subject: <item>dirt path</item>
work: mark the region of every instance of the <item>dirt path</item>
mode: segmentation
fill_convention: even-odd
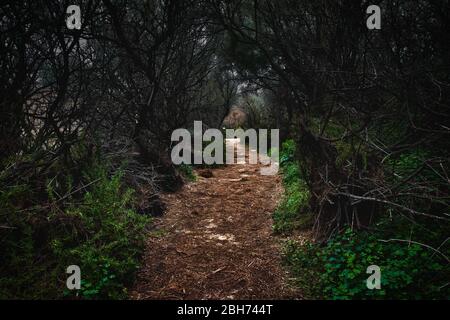
[[[196,182],[186,184],[181,191],[174,194],[166,194],[162,196],[168,207],[166,214],[156,222],[156,230],[149,236],[143,266],[139,272],[136,285],[131,292],[132,299],[286,299],[298,297],[293,289],[286,285],[286,275],[281,265],[279,242],[272,234],[271,229],[272,223],[271,216],[281,195],[282,190],[279,176],[262,176],[259,171],[260,165],[252,165],[247,164],[231,165],[211,170],[214,176],[207,178],[199,177]]]

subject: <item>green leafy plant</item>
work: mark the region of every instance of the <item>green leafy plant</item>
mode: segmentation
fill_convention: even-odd
[[[195,181],[197,180],[197,176],[196,176],[192,166],[193,165],[181,164],[178,166],[177,167],[179,172],[190,181]]]
[[[144,234],[143,229],[150,219],[145,216],[139,215],[132,210],[132,189],[121,190],[121,176],[120,172],[108,179],[106,170],[102,167],[95,167],[85,174],[87,179],[95,180],[100,179],[90,191],[85,193],[82,204],[70,207],[66,212],[69,216],[79,217],[87,231],[85,235],[85,241],[77,242],[75,246],[71,246],[73,239],[65,239],[63,246],[64,251],[55,251],[60,258],[70,264],[78,264],[84,273],[81,294],[84,298],[98,297],[103,298],[119,298],[124,297],[126,293],[125,286],[132,282],[133,275],[138,266],[139,256],[143,249]]]
[[[0,276],[0,298],[58,298],[62,297],[91,299],[108,298],[113,299],[126,297],[126,289],[132,282],[144,248],[145,226],[150,222],[150,218],[136,213],[133,209],[133,191],[122,186],[122,176],[120,172],[110,176],[106,166],[95,163],[83,173],[83,182],[86,187],[76,194],[59,199],[63,186],[72,191],[72,177],[48,180],[46,185],[47,205],[28,206],[27,210],[20,209],[30,197],[29,186],[17,186],[13,188],[3,188],[0,193],[2,217],[1,224],[9,227],[2,238]],[[70,291],[65,289],[66,269],[68,265],[77,265],[81,268],[82,280],[81,290]]]
[[[350,229],[346,230],[323,245],[316,244],[300,245],[294,242],[286,243],[284,254],[286,264],[297,278],[297,282],[302,284],[312,298],[338,299],[449,299],[450,290],[445,286],[446,276],[450,271],[449,265],[431,251],[416,244],[406,244],[402,242],[379,242],[379,235],[365,232],[356,233]],[[369,276],[366,271],[369,265],[378,265],[381,269],[381,290],[369,290],[366,285],[366,280]],[[310,279],[315,279],[311,283]]]
[[[273,215],[274,224],[273,227],[274,231],[278,233],[286,233],[302,226],[308,225],[311,221],[311,217],[308,213],[307,210],[309,198],[309,193],[305,182],[301,177],[299,165],[294,159],[295,145],[291,139],[283,143],[280,158],[281,169],[285,191],[283,198]]]
[[[442,242],[448,235],[448,224],[435,224],[428,228],[429,221],[423,221],[416,217],[416,224],[411,225],[401,214],[388,208],[390,214],[383,215],[373,227],[374,231],[356,231],[348,228],[322,243],[312,243],[300,244],[291,240],[286,241],[284,249],[284,261],[294,276],[296,283],[309,298],[333,299],[449,299],[450,289],[448,283],[450,264],[437,253],[418,243],[425,243],[433,245],[450,256],[449,247]],[[283,144],[280,160],[285,194],[281,203],[274,213],[274,229],[279,232],[288,234],[306,224],[301,217],[307,217],[308,201],[308,189],[302,178],[299,164],[294,160],[295,144],[291,139]],[[410,153],[405,153],[387,161],[387,167],[395,174],[393,183],[421,169],[426,155],[422,150]],[[381,290],[371,290],[367,288],[366,281],[369,276],[366,272],[369,265],[378,265],[381,269]],[[351,154],[347,144],[342,143],[337,147],[342,162]],[[431,181],[433,173],[425,168],[414,178]],[[379,241],[392,238],[401,239],[415,239],[415,241]],[[415,202],[416,207],[422,204]]]

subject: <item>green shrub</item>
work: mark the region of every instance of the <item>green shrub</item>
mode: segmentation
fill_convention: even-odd
[[[143,250],[144,238],[143,228],[148,221],[147,217],[139,215],[132,210],[132,190],[128,189],[124,191],[121,190],[121,173],[117,174],[109,179],[104,168],[98,166],[88,176],[92,179],[100,179],[99,183],[95,184],[92,190],[84,195],[84,204],[76,205],[67,210],[67,215],[81,218],[84,226],[89,230],[86,240],[70,248],[73,239],[66,239],[63,252],[55,251],[60,258],[70,264],[78,264],[84,274],[81,293],[84,297],[120,298],[126,295],[125,285],[129,285],[133,279],[133,275],[138,266],[139,256]]]
[[[429,221],[421,221],[419,216],[413,225],[392,209],[382,217],[391,217],[381,219],[372,227],[377,228],[375,232],[345,230],[322,244],[313,243],[301,244],[291,240],[287,241],[284,250],[284,261],[294,276],[296,284],[307,298],[339,299],[450,299],[450,287],[447,282],[450,269],[448,262],[435,252],[421,245],[400,241],[382,242],[378,239],[414,239],[419,243],[425,243],[437,247],[449,257],[450,251],[448,244],[441,247],[442,241],[450,234],[446,223],[429,225]],[[274,230],[281,233],[287,233],[306,225],[313,219],[308,213],[309,190],[302,177],[299,164],[294,160],[295,144],[291,139],[282,144],[280,160],[285,195],[274,214]],[[406,154],[401,154],[395,159],[387,161],[387,165],[398,179],[404,178],[419,169],[426,157],[423,152],[418,151]],[[369,290],[366,285],[366,280],[370,275],[365,272],[370,265],[378,265],[381,269],[381,290]],[[341,143],[337,146],[342,164],[351,154],[347,144]],[[432,173],[423,169],[416,179],[432,180]]]
[[[338,299],[450,299],[450,292],[447,284],[450,271],[449,265],[438,256],[428,249],[418,245],[401,242],[382,242],[378,240],[380,235],[364,232],[356,233],[349,229],[332,239],[322,246],[316,244],[300,245],[291,241],[286,244],[284,253],[285,261],[294,275],[297,277],[297,281],[311,298]],[[369,276],[366,272],[369,265],[378,265],[381,270],[381,290],[369,290],[366,285],[366,281]]]
[[[2,239],[2,263],[0,269],[0,298],[56,298],[77,296],[83,298],[126,298],[126,287],[131,284],[144,246],[144,228],[150,218],[137,214],[133,209],[132,190],[121,187],[121,173],[109,177],[105,166],[95,165],[86,171],[83,178],[84,185],[90,185],[81,196],[75,194],[59,202],[55,189],[60,189],[54,180],[47,185],[47,204],[34,205],[24,210],[20,209],[29,194],[26,187],[0,191],[2,215],[0,224],[10,227]],[[81,270],[82,285],[79,291],[70,291],[66,289],[66,268],[70,265],[78,265]],[[72,179],[69,175],[66,179],[66,185],[70,186]]]
[[[197,177],[193,169],[192,165],[185,164],[181,164],[177,166],[178,171],[187,179],[190,181],[196,181]]]
[[[294,160],[295,149],[295,145],[292,140],[288,140],[283,143],[280,155],[280,161],[281,169],[285,191],[283,198],[273,215],[274,224],[273,227],[274,231],[278,233],[286,233],[298,228],[309,224],[311,220],[311,215],[307,211],[309,197],[309,193],[305,181],[302,179],[298,162]]]
[[[398,182],[408,177],[413,174],[414,176],[407,181],[412,182],[420,182],[429,184],[431,188],[437,188],[435,187],[442,183],[442,178],[439,174],[439,170],[447,164],[444,162],[434,163],[428,160],[432,158],[432,155],[424,150],[420,149],[413,150],[407,151],[398,154],[396,157],[390,158],[386,161],[384,168],[389,180],[394,183]],[[407,188],[409,184],[405,184],[405,188]],[[435,164],[435,168],[431,167]]]
[[[0,299],[22,298],[29,297],[29,298],[38,297],[46,293],[54,291],[47,273],[48,262],[45,258],[39,264],[35,263],[42,252],[38,242],[38,237],[41,224],[38,219],[34,219],[34,211],[20,210],[24,202],[30,198],[31,191],[28,185],[15,185],[13,186],[2,186],[0,193],[0,225],[2,225],[0,243]]]

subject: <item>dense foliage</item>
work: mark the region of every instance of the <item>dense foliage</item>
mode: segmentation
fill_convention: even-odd
[[[273,228],[275,232],[285,234],[296,229],[310,227],[311,215],[308,209],[309,193],[306,185],[304,179],[302,179],[298,161],[296,161],[294,157],[295,151],[295,144],[293,140],[288,140],[283,143],[280,155],[280,163],[282,172],[283,182],[285,193],[280,203],[273,216],[274,224]]]
[[[380,1],[382,25],[380,30],[369,30],[366,25],[368,1],[313,1],[283,0],[279,1],[231,1],[223,8],[218,6],[216,13],[227,28],[228,58],[234,62],[241,77],[252,87],[263,93],[265,107],[253,112],[258,104],[250,100],[246,102],[256,125],[281,127],[283,139],[293,138],[296,148],[292,161],[282,164],[286,194],[274,216],[274,230],[288,235],[294,234],[305,224],[312,224],[317,246],[303,254],[301,250],[290,250],[291,264],[308,274],[305,265],[321,275],[323,285],[319,296],[331,298],[370,297],[359,280],[370,262],[375,259],[385,269],[385,291],[371,292],[378,297],[399,298],[446,297],[448,288],[449,243],[450,225],[449,219],[450,119],[449,1]],[[329,262],[345,259],[345,255],[358,255],[355,266]],[[352,234],[344,233],[350,228]]]
[[[389,218],[385,217],[372,226],[372,231],[357,232],[349,227],[323,243],[300,243],[293,238],[286,241],[284,251],[284,261],[295,277],[295,284],[300,287],[307,298],[324,299],[450,299],[450,289],[448,285],[448,276],[450,272],[450,265],[448,259],[450,252],[449,248],[444,252],[438,252],[424,243],[433,244],[437,247],[445,247],[438,243],[439,237],[450,232],[447,225],[436,226],[432,232],[419,224],[411,226],[404,218],[394,215]],[[291,139],[283,143],[280,160],[285,191],[284,197],[274,214],[274,230],[288,236],[296,230],[303,230],[311,225],[311,215],[308,201],[308,193],[298,163],[294,158],[295,144]],[[367,290],[366,281],[370,274],[366,274],[367,266],[376,265],[381,268],[381,290]],[[410,162],[406,162],[400,167],[408,167]],[[403,240],[412,238],[416,240]]]
[[[195,179],[191,166],[175,167],[170,160],[171,134],[175,128],[191,128],[194,120],[202,120],[205,127],[219,128],[232,106],[245,112],[245,128],[280,128],[282,141],[281,164],[286,193],[274,215],[274,231],[287,236],[312,226],[315,243],[309,249],[289,244],[286,257],[294,272],[318,276],[318,296],[331,298],[400,297],[446,297],[449,286],[444,274],[448,271],[450,221],[450,1],[404,0],[381,1],[382,29],[370,31],[366,26],[368,0],[233,0],[229,1],[125,0],[81,0],[82,29],[69,30],[65,23],[67,0],[30,1],[1,1],[0,14],[0,297],[61,297],[66,266],[77,260],[85,274],[81,297],[125,297],[124,286],[130,283],[141,251],[143,228],[148,219],[136,214],[163,213],[159,192],[180,189],[184,177]],[[384,289],[368,294],[360,282],[368,263],[378,263],[384,268]]]
[[[71,187],[73,177],[67,176],[46,183],[47,192],[45,201],[34,198],[28,185],[17,185],[3,189],[0,195],[1,224],[9,227],[2,235],[0,278],[0,298],[60,298],[64,297],[97,298],[126,298],[127,287],[131,285],[143,250],[145,225],[150,221],[148,217],[136,213],[133,207],[133,191],[122,186],[122,173],[118,171],[110,177],[105,166],[95,164],[83,173],[83,181],[86,187],[76,193]],[[66,269],[70,265],[78,265],[82,273],[81,291],[75,293],[65,289]],[[58,193],[64,190],[68,191],[66,199],[59,198]],[[32,201],[36,202],[23,209],[23,201]]]
[[[292,241],[287,242],[285,250],[285,260],[296,277],[297,285],[304,289],[309,298],[336,299],[450,299],[450,289],[448,285],[449,264],[442,256],[416,243],[392,242],[383,242],[379,240],[387,237],[384,230],[374,233],[356,233],[349,228],[341,234],[333,238],[322,246],[317,244],[299,245]],[[366,281],[370,274],[366,274],[367,266],[378,265],[381,271],[381,290],[369,290],[366,285]]]
[[[195,178],[190,167],[177,168],[170,162],[171,132],[178,127],[190,128],[195,120],[202,120],[206,126],[219,127],[235,98],[238,83],[231,78],[231,71],[217,54],[223,45],[223,36],[212,23],[206,1],[140,1],[132,0],[110,1],[83,0],[76,3],[81,9],[81,30],[66,27],[66,9],[71,3],[59,0],[39,1],[2,1],[0,11],[0,209],[0,298],[74,298],[126,298],[126,287],[131,285],[146,233],[144,227],[152,215],[161,215],[165,209],[158,196],[161,190],[177,190],[183,182],[179,172],[184,172],[189,179]],[[80,265],[83,281],[81,291],[64,291],[67,265]]]

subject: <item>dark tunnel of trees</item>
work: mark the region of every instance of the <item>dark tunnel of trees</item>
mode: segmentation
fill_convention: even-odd
[[[296,209],[295,218],[307,214],[317,243],[324,246],[350,228],[356,232],[383,233],[387,238],[412,241],[439,263],[412,284],[413,291],[423,280],[433,284],[428,297],[449,297],[448,268],[450,253],[449,195],[450,153],[450,1],[400,0],[385,1],[267,0],[216,1],[134,0],[78,0],[82,14],[82,28],[70,30],[66,25],[66,8],[72,1],[44,0],[38,1],[1,1],[0,14],[0,298],[58,297],[67,294],[58,289],[58,276],[74,257],[86,261],[85,269],[92,273],[92,289],[84,291],[86,297],[124,297],[124,292],[118,284],[132,283],[132,272],[138,264],[146,214],[132,215],[128,209],[160,213],[164,208],[158,193],[178,190],[185,180],[183,170],[173,165],[170,160],[171,134],[175,128],[191,128],[194,120],[202,120],[208,127],[219,128],[232,107],[238,105],[246,114],[246,128],[279,128],[281,140],[296,146],[290,155],[298,168],[296,174],[308,194],[307,203]],[[383,9],[381,30],[369,30],[366,26],[366,7],[376,3]],[[98,285],[110,269],[124,270],[115,274],[117,280]],[[117,210],[105,216],[105,208],[117,206]],[[108,248],[103,242],[115,241],[118,247]],[[125,239],[114,239],[112,234],[123,234]],[[399,249],[409,245],[393,241]]]

